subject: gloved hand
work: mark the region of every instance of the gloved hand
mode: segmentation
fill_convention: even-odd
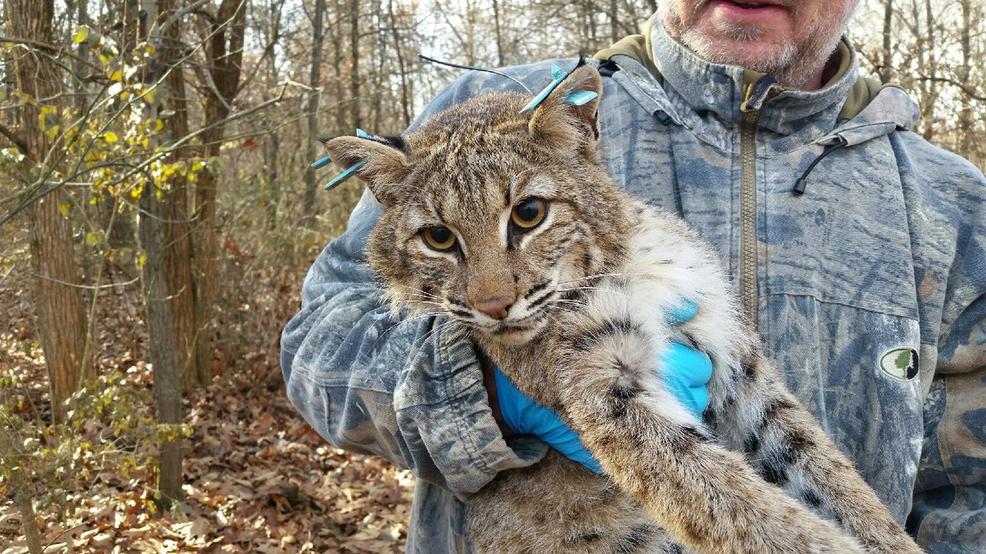
[[[535,435],[568,458],[597,473],[602,473],[602,467],[583,446],[577,434],[567,427],[555,411],[539,404],[522,393],[498,368],[494,368],[494,378],[500,414],[505,426],[515,433]],[[700,419],[708,405],[708,384],[712,375],[712,364],[708,355],[679,343],[670,343],[661,356],[664,379],[669,391],[687,408]],[[679,325],[694,318],[698,309],[696,303],[686,300],[665,313],[665,320],[672,325]]]

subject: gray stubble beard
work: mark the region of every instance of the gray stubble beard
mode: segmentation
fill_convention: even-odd
[[[682,23],[678,13],[668,13],[668,3],[663,3],[658,13],[661,23],[666,21],[669,34],[703,59],[718,64],[739,65],[747,69],[772,75],[779,84],[794,89],[802,89],[827,64],[846,29],[857,2],[853,2],[841,16],[838,24],[828,35],[822,32],[820,20],[801,33],[810,38],[800,45],[792,42],[785,43],[779,54],[772,51],[763,59],[740,62],[713,39],[704,35],[695,27],[681,31]],[[718,28],[732,39],[742,42],[756,41],[761,34],[758,29],[740,25]],[[696,10],[708,0],[687,0],[695,5]]]

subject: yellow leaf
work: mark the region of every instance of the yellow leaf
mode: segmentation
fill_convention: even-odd
[[[104,135],[104,139],[107,143],[112,144],[118,142],[118,137],[115,133],[111,131],[107,131]]]
[[[149,104],[153,104],[155,100],[156,96],[156,92],[155,88],[150,88],[145,90],[144,96],[144,100]]]
[[[100,53],[98,57],[99,57],[100,62],[104,64],[104,65],[109,64],[112,59],[109,55],[102,53]]]
[[[95,246],[98,242],[98,238],[94,233],[90,232],[86,234],[86,244],[90,246]]]
[[[110,75],[110,79],[115,82],[120,82],[123,78],[123,74],[122,70],[118,69],[115,69]]]
[[[137,263],[138,268],[142,268],[146,265],[147,261],[147,257],[146,254],[142,253],[138,256]]]
[[[58,209],[63,217],[68,217],[71,208],[71,204],[66,200],[62,200],[58,205]]]
[[[73,42],[76,44],[80,44],[85,41],[86,41],[90,33],[89,27],[85,25],[77,25],[75,33],[73,36]]]

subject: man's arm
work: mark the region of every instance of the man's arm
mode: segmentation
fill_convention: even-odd
[[[921,546],[934,553],[980,553],[986,551],[986,178],[966,161],[937,149],[928,156],[915,151],[904,157],[904,176],[927,184],[923,187],[914,186],[913,190],[922,192],[920,223],[922,236],[911,239],[937,249],[954,248],[946,274],[924,274],[921,294],[934,295],[938,286],[945,290],[937,336],[937,360],[934,377],[924,408],[924,442],[908,529],[915,534]]]

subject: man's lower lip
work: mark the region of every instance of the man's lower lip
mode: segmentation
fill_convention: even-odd
[[[735,2],[727,0],[712,0],[708,5],[708,9],[713,16],[732,22],[740,23],[763,24],[774,22],[778,17],[786,16],[787,8],[779,5],[767,4],[754,5]]]

